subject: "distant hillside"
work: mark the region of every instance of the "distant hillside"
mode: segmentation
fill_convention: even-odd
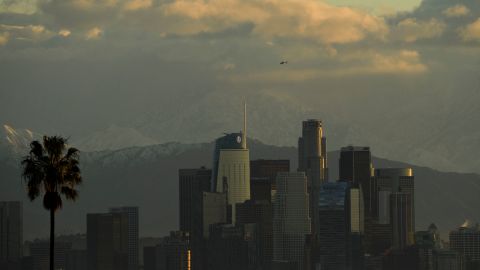
[[[88,152],[82,154],[81,160],[85,184],[81,187],[80,200],[74,204],[65,204],[57,219],[57,233],[85,232],[85,214],[89,212],[105,212],[110,206],[121,205],[136,205],[140,207],[140,235],[145,236],[161,236],[178,227],[178,169],[204,166],[211,167],[213,143],[193,144],[170,143],[158,145],[128,148],[114,151]],[[417,229],[422,229],[434,221],[444,233],[460,224],[466,218],[476,221],[480,219],[479,207],[480,203],[480,176],[475,174],[448,173],[440,172],[428,168],[415,166],[379,158],[374,158],[374,167],[413,167],[416,179],[416,213]],[[25,239],[48,234],[48,214],[41,207],[41,200],[31,203],[26,199],[21,182],[19,169],[9,160],[0,161],[0,200],[24,200],[24,219]],[[297,166],[296,148],[266,145],[257,141],[250,141],[251,159],[290,159],[291,169],[295,170]],[[331,180],[336,179],[338,168],[338,152],[330,152],[328,158]]]

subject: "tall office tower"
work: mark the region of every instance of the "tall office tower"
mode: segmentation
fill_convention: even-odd
[[[207,248],[208,256],[207,254],[208,265],[207,269],[212,270],[228,269],[229,270],[251,270],[258,269],[258,251],[256,235],[257,229],[255,224],[238,224],[238,221],[236,225],[230,224],[216,224],[211,226],[210,231],[210,237],[208,240]]]
[[[33,270],[49,270],[50,252],[50,240],[35,240],[34,242],[30,243],[29,247],[30,255],[33,261]],[[54,269],[66,269],[66,261],[67,255],[70,251],[72,246],[72,242],[59,241],[59,239],[55,239],[54,262]]]
[[[145,247],[143,252],[144,256],[144,270],[188,270],[192,269],[191,258],[191,253],[189,241],[189,232],[175,231],[170,233],[170,236],[164,237],[160,243],[153,247]]]
[[[246,108],[245,106],[244,115],[244,125],[242,133],[231,133],[219,138],[215,142],[213,179],[212,184],[216,192],[227,192],[228,202],[231,212],[228,220],[231,220],[232,224],[235,224],[235,203],[243,203],[243,202],[250,199],[250,168],[249,151],[247,147],[246,124]]]
[[[347,216],[346,197],[348,189],[348,183],[344,182],[337,182],[335,183],[326,183],[321,186],[319,194],[319,208],[318,206],[320,224],[319,222],[317,232],[319,243],[319,259],[318,263],[320,268],[316,267],[315,269],[335,270],[346,270],[347,226]]]
[[[390,194],[390,211],[392,231],[392,241],[393,247],[401,249],[414,244],[414,228],[413,217],[414,213],[412,196],[410,193],[397,192]]]
[[[23,212],[22,203],[18,201],[4,201],[0,203],[0,269],[6,269],[13,268],[15,264],[19,264],[23,255]]]
[[[121,213],[105,213],[87,214],[87,262],[89,270],[128,270],[128,214],[123,212]]]
[[[250,172],[251,180],[250,184],[251,192],[251,199],[257,201],[262,200],[266,200],[271,202],[272,195],[276,191],[275,182],[276,176],[278,172],[290,172],[290,160],[262,160],[254,160],[250,162]]]
[[[180,224],[180,230],[184,232],[189,232],[191,251],[191,257],[192,267],[199,270],[203,269],[204,263],[204,250],[205,248],[204,237],[208,237],[209,225],[219,222],[226,222],[226,209],[227,205],[226,198],[226,193],[219,193],[209,192],[211,187],[212,170],[202,167],[198,169],[179,169],[179,186]]]
[[[126,213],[128,218],[127,224],[128,228],[127,227],[128,233],[127,239],[128,261],[128,270],[137,270],[139,266],[139,259],[138,254],[139,250],[138,246],[139,242],[139,212],[138,207],[133,207],[116,207],[110,208],[110,213]]]
[[[414,176],[412,168],[381,168],[379,169],[375,169],[374,174],[371,181],[372,191],[373,216],[378,219],[379,223],[385,224],[388,223],[389,215],[389,197],[391,193],[398,192],[408,193],[412,195],[412,202],[414,206],[414,199],[415,195],[414,190]]]
[[[236,205],[236,215],[237,224],[255,224],[257,229],[257,241],[259,260],[259,265],[261,265],[263,270],[271,269],[271,264],[273,252],[273,223],[272,225],[273,213],[272,204],[268,201],[264,200],[260,201],[250,200],[244,203]]]
[[[315,232],[315,230],[318,225],[318,193],[321,184],[328,181],[327,157],[326,150],[326,139],[323,134],[322,122],[319,120],[310,119],[302,122],[302,136],[298,140],[298,171],[305,172],[307,179],[307,190],[309,193],[310,198],[309,209],[309,214],[311,218],[312,225],[312,231]]]
[[[382,253],[391,246],[398,248],[410,245],[414,243],[413,235],[415,226],[414,182],[413,170],[410,168],[387,168],[385,169],[376,169],[374,175],[371,180],[372,195],[371,200],[373,208],[370,225],[367,227],[368,245],[370,253]],[[406,194],[408,195],[393,195],[397,193]],[[391,204],[392,200],[396,202],[395,206]],[[390,229],[390,235],[384,233]]]
[[[205,263],[205,243],[204,238],[208,238],[209,234],[209,225],[217,223],[223,223],[227,222],[227,201],[226,192],[221,193],[209,192],[212,173],[211,169],[202,168],[198,169],[179,169],[179,193],[180,215],[180,230],[189,233],[190,244],[191,250],[190,249],[192,268],[199,270],[204,269]]]
[[[364,202],[363,195],[360,188],[349,187],[346,197],[347,217],[346,227],[347,235],[347,269],[356,270],[361,270],[364,266],[364,233],[365,230],[364,225]]]
[[[192,237],[202,236],[202,208],[203,192],[207,192],[210,191],[210,187],[212,174],[211,170],[204,167],[197,169],[179,169],[179,194],[180,216],[180,220],[179,222],[181,231],[190,232]]]
[[[339,178],[340,180],[349,182],[353,188],[361,188],[363,194],[365,210],[365,215],[368,216],[374,207],[370,202],[370,180],[372,173],[372,168],[370,148],[368,147],[347,146],[341,148],[339,163]]]
[[[456,230],[450,232],[449,237],[450,245],[450,249],[458,252],[465,257],[465,262],[467,266],[480,266],[480,225],[476,224],[472,226],[468,220],[463,224]],[[478,267],[473,269],[479,269]]]
[[[309,216],[309,196],[307,190],[307,180],[304,172],[282,173],[277,174],[276,183],[277,192],[274,199],[273,208],[273,259],[274,263],[287,261],[296,264],[298,270],[303,269],[305,240],[307,235],[311,233],[311,220]]]

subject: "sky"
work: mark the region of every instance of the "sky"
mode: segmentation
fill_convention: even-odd
[[[231,111],[238,109],[229,102],[247,99],[258,128],[250,128],[252,137],[276,144],[295,145],[299,126],[288,122],[307,117],[326,119],[327,133],[335,147],[348,143],[372,145],[382,156],[428,165],[443,164],[449,169],[470,170],[480,164],[470,148],[480,147],[478,140],[480,129],[471,123],[480,119],[479,101],[480,39],[480,0],[364,1],[273,0],[0,0],[0,123],[45,133],[59,133],[78,138],[116,126],[133,129],[141,135],[159,142],[175,140],[186,141],[210,141],[222,130],[229,130],[241,125],[231,125]],[[278,65],[283,60],[289,61],[287,65]]]

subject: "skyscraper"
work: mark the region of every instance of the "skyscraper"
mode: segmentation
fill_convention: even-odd
[[[211,184],[212,170],[202,167],[198,169],[179,169],[179,181],[180,231],[184,232],[189,234],[190,248],[190,261],[192,267],[199,270],[204,269],[206,261],[205,258],[205,238],[209,238],[209,225],[216,223],[225,223],[227,220],[227,200],[226,193],[209,192]]]
[[[358,187],[361,183],[369,181],[371,174],[371,155],[369,147],[348,146],[341,148],[339,164],[339,178],[343,181],[347,181],[351,183],[353,187]]]
[[[309,209],[312,225],[312,230],[314,231],[318,225],[318,208],[317,210],[318,202],[318,192],[322,183],[328,181],[328,179],[326,145],[326,139],[323,134],[322,122],[319,120],[310,119],[302,122],[302,135],[298,140],[298,171],[305,172],[307,179],[307,188],[310,198]]]
[[[89,270],[128,270],[128,214],[123,212],[121,213],[109,213],[87,214],[87,262]]]
[[[414,206],[414,199],[415,195],[414,190],[414,178],[413,169],[409,168],[381,168],[379,169],[375,169],[371,184],[372,190],[371,203],[373,211],[372,212],[372,216],[378,219],[380,223],[385,223],[389,218],[389,197],[391,193],[400,192],[408,193],[412,195],[412,203]]]
[[[249,151],[247,147],[246,126],[246,108],[245,106],[244,115],[244,127],[242,133],[231,133],[217,139],[215,143],[214,158],[214,167],[212,184],[215,191],[220,193],[226,191],[227,193],[229,207],[231,210],[228,220],[235,224],[235,203],[243,203],[243,202],[250,199],[250,168]]]
[[[382,253],[387,247],[403,248],[414,243],[415,215],[414,192],[414,177],[412,168],[383,168],[381,169],[376,169],[374,175],[371,180],[371,194],[370,201],[372,208],[369,226],[367,226],[368,247],[370,253]],[[390,231],[390,235],[386,235],[384,231]]]
[[[392,243],[394,248],[402,249],[406,247],[414,244],[414,218],[413,201],[411,193],[399,192],[395,192],[390,195],[390,218],[392,229]]]
[[[204,167],[197,169],[179,169],[179,194],[180,218],[179,222],[181,231],[189,232],[193,237],[202,236],[202,208],[203,192],[207,192],[210,191],[210,184],[212,175],[212,171]]]
[[[0,203],[0,265],[2,269],[8,269],[9,265],[19,264],[23,254],[23,213],[22,202],[16,201],[5,201]]]
[[[138,270],[139,261],[138,254],[139,250],[138,246],[139,242],[139,214],[138,207],[129,207],[116,207],[110,208],[110,213],[126,213],[128,218],[127,225],[128,236],[127,237],[128,262],[128,270]]]
[[[250,162],[251,178],[250,189],[251,187],[251,199],[259,201],[260,200],[266,200],[271,202],[272,194],[276,191],[275,182],[276,176],[278,172],[290,172],[290,160],[265,160],[261,159],[259,160],[254,160]]]
[[[364,234],[365,230],[364,213],[363,195],[360,188],[349,187],[346,197],[347,215],[346,229],[347,233],[347,246],[346,250],[347,254],[347,269],[358,270],[363,269],[364,263]]]
[[[250,200],[236,206],[237,224],[241,225],[250,224],[255,224],[257,231],[256,236],[258,251],[258,265],[261,265],[263,270],[271,269],[271,265],[273,250],[273,230],[272,226],[273,212],[272,205],[269,201],[263,200],[260,201]]]
[[[370,178],[372,174],[372,169],[370,148],[368,147],[347,146],[341,148],[339,164],[339,179],[350,183],[351,187],[361,189],[363,194],[365,210],[367,217],[372,210],[373,206],[369,204],[370,198]]]
[[[347,227],[348,208],[346,204],[346,198],[348,190],[348,183],[344,182],[338,182],[334,183],[326,183],[321,186],[319,194],[319,205],[318,209],[319,213],[319,221],[317,232],[319,244],[319,259],[320,269],[331,270],[342,270],[346,269]]]
[[[308,180],[308,184],[319,187],[323,182],[327,181],[327,167],[326,144],[326,139],[323,134],[322,121],[313,119],[310,119],[302,122],[302,135],[298,140],[298,149],[299,153],[298,158],[298,170],[306,173]]]
[[[282,173],[277,174],[276,185],[277,191],[274,200],[273,207],[274,211],[273,218],[273,263],[280,262],[294,263],[298,270],[303,269],[305,244],[306,235],[311,234],[311,222],[308,211],[309,205],[309,196],[307,190],[307,180],[304,172]]]

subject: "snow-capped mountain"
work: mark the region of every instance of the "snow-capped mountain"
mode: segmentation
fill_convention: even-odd
[[[85,213],[104,211],[114,205],[135,205],[141,208],[140,226],[142,235],[160,236],[178,228],[178,169],[183,168],[197,168],[201,166],[211,167],[212,159],[213,143],[187,144],[173,143],[139,147],[133,147],[112,151],[82,152],[80,158],[83,180],[83,184],[79,187],[80,197],[76,203],[66,203],[63,210],[58,212],[57,227],[59,233],[85,232]],[[384,159],[374,158],[373,165],[378,168],[393,167],[413,167],[415,179],[416,224],[418,229],[423,229],[434,221],[444,233],[456,227],[463,219],[480,220],[478,210],[480,186],[480,176],[474,174],[444,173],[427,168]],[[41,201],[29,202],[21,183],[19,163],[7,163],[0,161],[0,197],[5,200],[23,200],[25,215],[25,239],[48,234],[48,215],[42,208]],[[255,140],[249,140],[250,159],[287,159],[291,161],[290,169],[294,171],[297,167],[295,163],[297,150],[293,147],[282,147],[267,145]],[[338,151],[328,153],[329,168],[331,180],[335,180],[338,169],[338,159],[339,155]]]
[[[120,127],[115,125],[110,125],[106,130],[97,131],[92,133],[86,137],[76,140],[72,140],[71,144],[83,151],[91,151],[114,150],[131,147],[138,146],[143,146],[159,144],[157,143],[159,142],[142,134],[138,131],[133,128],[124,127]]]
[[[429,167],[444,171],[473,172],[480,173],[480,159],[474,149],[480,149],[480,132],[476,124],[480,119],[480,109],[476,102],[480,97],[469,100],[457,98],[444,103],[438,102],[432,104],[420,99],[389,110],[388,114],[373,113],[356,115],[349,112],[339,104],[328,107],[326,103],[314,108],[310,107],[290,96],[280,94],[272,90],[244,91],[225,90],[208,92],[194,96],[180,96],[158,101],[158,106],[146,108],[143,112],[135,112],[103,130],[84,132],[85,136],[79,138],[73,133],[69,143],[85,152],[112,150],[177,142],[184,144],[211,142],[225,132],[237,132],[242,128],[243,100],[247,101],[248,136],[273,145],[296,146],[298,137],[301,132],[301,122],[306,119],[314,118],[323,120],[328,150],[336,150],[345,145],[368,145],[378,156]],[[10,126],[4,126],[5,139],[0,140],[19,154],[35,132],[16,129]],[[421,106],[425,107],[423,114],[411,114]]]

